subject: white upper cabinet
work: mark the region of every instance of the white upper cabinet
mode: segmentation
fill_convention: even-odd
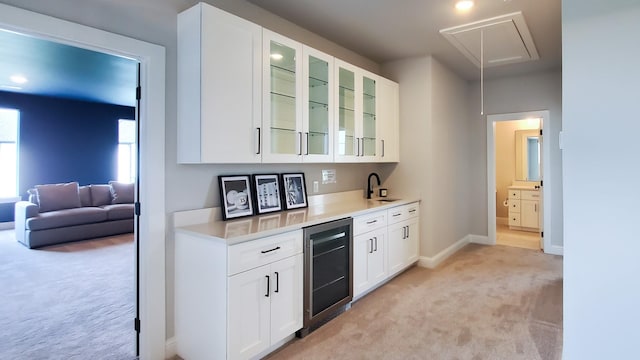
[[[200,3],[178,15],[178,163],[303,163],[362,162],[398,162],[398,85],[390,81],[205,3]]]
[[[379,162],[399,162],[399,84],[393,81],[380,77],[378,79],[378,111],[377,115],[378,135],[378,144],[377,157]]]
[[[263,70],[263,132],[262,136],[263,144],[263,163],[284,163],[301,162],[303,153],[302,98],[303,87],[302,82],[302,44],[268,30],[263,29],[263,57],[264,61]]]
[[[260,136],[262,105],[261,77],[262,71],[262,27],[206,4],[200,3],[178,15],[178,163],[261,163]]]
[[[307,46],[303,46],[303,155],[303,162],[310,162],[326,163],[333,162],[334,144],[334,76],[333,72],[334,66],[334,58],[326,54]]]

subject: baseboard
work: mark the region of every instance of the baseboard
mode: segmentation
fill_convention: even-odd
[[[176,341],[175,336],[171,338],[166,340],[165,349],[165,359],[170,359],[177,355]]]
[[[445,260],[470,242],[470,236],[468,235],[451,245],[432,257],[428,257],[422,256],[419,258],[418,265],[424,267],[432,269],[436,267]]]
[[[508,217],[496,217],[496,224],[499,225],[508,225],[509,222],[507,221],[509,220]]]
[[[470,234],[469,236],[468,234],[469,242],[470,243],[472,243],[486,245],[496,245],[493,243],[491,243],[488,236]]]
[[[3,222],[1,223],[0,224],[0,230],[3,230],[14,229],[15,225],[14,222]]]
[[[559,255],[563,256],[563,246],[553,245],[549,248],[551,249],[545,249],[545,253],[555,255]]]

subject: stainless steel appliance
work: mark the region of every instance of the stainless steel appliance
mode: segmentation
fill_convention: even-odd
[[[297,332],[297,337],[304,337],[312,330],[341,311],[351,302],[353,295],[353,270],[352,257],[353,251],[352,218],[343,219],[304,228],[304,317],[303,328]]]

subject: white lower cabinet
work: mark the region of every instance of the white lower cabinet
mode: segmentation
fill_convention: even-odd
[[[388,229],[388,257],[389,275],[393,275],[401,271],[418,260],[419,254],[419,203],[413,203],[408,205],[398,207],[388,210],[388,220],[389,224]]]
[[[386,249],[387,227],[387,211],[379,211],[353,218],[354,232],[353,244],[354,248],[353,263],[353,296],[355,298],[371,289],[386,279],[388,273],[387,268]]]
[[[353,292],[355,297],[365,292],[384,280],[387,276],[387,267],[385,255],[386,237],[386,228],[355,236],[353,240],[354,242],[354,287]]]
[[[229,359],[247,359],[259,354],[267,349],[272,345],[282,340],[302,327],[302,311],[303,291],[302,284],[303,258],[302,253],[294,256],[254,269],[229,277],[228,287],[229,295]]]
[[[177,354],[181,357],[190,360],[227,359],[249,359],[264,356],[281,342],[303,327],[303,275],[302,230],[289,232],[229,246],[223,240],[210,237],[194,236],[180,232],[176,233],[175,250],[175,333]]]

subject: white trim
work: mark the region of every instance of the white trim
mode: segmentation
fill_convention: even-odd
[[[488,236],[470,234],[469,236],[468,234],[469,243],[472,243],[484,245],[496,245],[492,243],[489,240]]]
[[[176,341],[175,337],[174,337],[167,339],[167,340],[165,344],[165,359],[169,359],[175,357],[177,354],[177,348]]]
[[[470,242],[470,235],[468,235],[451,245],[432,257],[428,257],[422,256],[419,258],[418,265],[422,267],[430,268],[431,269],[435,268],[445,260],[455,253]]]
[[[132,58],[141,62],[142,98],[140,104],[141,121],[140,142],[141,167],[140,172],[140,199],[142,206],[140,233],[140,318],[142,322],[140,337],[140,359],[165,359],[165,296],[165,171],[165,48],[160,46],[82,25],[2,4],[0,4],[0,28],[19,32],[84,48]]]
[[[496,220],[496,225],[508,225],[508,217],[497,217]]]
[[[545,251],[546,253],[554,255],[563,255],[563,246],[553,245],[547,250],[549,251]]]
[[[542,118],[541,128],[551,129],[551,119],[549,110],[535,111],[487,115],[487,194],[494,194],[496,189],[495,148],[495,122],[500,121],[504,121],[519,120],[531,118]],[[543,142],[543,172],[544,185],[541,189],[542,192],[543,220],[541,231],[545,231],[544,244],[544,253],[553,253],[558,246],[552,246],[551,241],[551,208],[552,204],[551,189],[551,142],[545,139]],[[488,244],[492,245],[496,245],[496,201],[495,196],[488,196],[487,209],[488,239]]]
[[[0,222],[0,230],[5,230],[14,229],[15,227],[15,223],[13,222]]]

